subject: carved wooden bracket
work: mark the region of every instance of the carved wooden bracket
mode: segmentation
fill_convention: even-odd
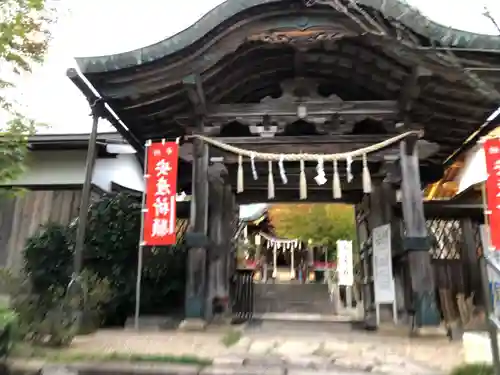
[[[333,29],[329,30],[328,29],[318,30],[300,30],[294,29],[296,30],[289,30],[267,31],[252,35],[247,38],[247,41],[257,41],[266,43],[277,44],[305,45],[313,43],[336,41],[348,36],[354,36],[357,34],[346,30]]]

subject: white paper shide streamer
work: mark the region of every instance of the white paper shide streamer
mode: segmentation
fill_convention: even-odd
[[[305,164],[304,160],[300,160],[300,199],[302,200],[307,199],[307,183],[305,173]]]
[[[268,161],[268,199],[274,199],[275,197],[275,193],[274,180],[272,170],[272,162],[270,161]]]
[[[242,155],[239,155],[238,157],[238,161],[237,180],[237,193],[240,193],[244,191],[244,186],[243,167],[243,159]]]
[[[316,169],[317,171],[317,175],[315,178],[316,183],[320,186],[325,184],[327,181],[324,169],[324,163],[323,159],[320,158],[318,161]]]
[[[338,171],[338,161],[334,159],[333,164],[333,168],[334,172],[333,177],[333,198],[336,199],[340,199],[342,195],[341,188],[340,177]]]
[[[271,249],[276,248],[276,250],[289,250],[287,251],[301,249],[301,241],[298,239],[293,239],[291,240],[287,239],[283,239],[272,237],[265,233],[261,232],[258,234],[265,239],[267,243],[267,249]]]
[[[372,188],[370,172],[368,167],[367,156],[365,153],[362,160],[363,166],[362,175],[363,191],[364,193],[369,194],[372,192]]]
[[[348,156],[346,159],[346,163],[347,181],[348,183],[352,182],[353,178],[352,169],[352,156]]]
[[[287,184],[288,181],[284,167],[284,157],[282,154],[278,163],[281,179],[283,184]]]
[[[250,158],[251,160],[251,167],[253,179],[256,180],[258,179],[258,176],[255,164],[255,153],[252,153]]]

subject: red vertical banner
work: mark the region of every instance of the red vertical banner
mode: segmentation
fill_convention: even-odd
[[[143,242],[145,246],[161,246],[172,245],[176,243],[176,193],[178,162],[178,153],[179,147],[177,143],[173,142],[164,142],[162,143],[153,143],[147,148],[146,189],[146,211],[144,215]]]
[[[490,236],[490,244],[495,250],[500,251],[500,138],[492,138],[485,141],[484,146],[486,165],[487,178],[486,183],[486,195],[488,216]]]

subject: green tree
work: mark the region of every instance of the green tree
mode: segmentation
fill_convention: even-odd
[[[55,8],[48,5],[54,3],[50,0],[1,0],[0,6],[0,114],[9,120],[0,123],[0,183],[4,183],[14,179],[22,173],[27,151],[27,136],[33,133],[36,128],[36,122],[25,117],[21,108],[12,98],[12,91],[19,76],[26,73],[30,73],[33,66],[42,62],[46,53],[50,36],[49,29],[55,14]]]
[[[337,240],[351,240],[356,242],[356,233],[354,207],[340,204],[298,204],[296,205],[274,205],[270,208],[269,212],[272,224],[274,225],[277,236],[287,238],[298,238],[306,242],[310,239],[316,244],[326,245],[330,249],[335,249]]]

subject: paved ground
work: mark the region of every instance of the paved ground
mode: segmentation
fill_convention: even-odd
[[[274,334],[261,332],[245,334],[238,343],[228,348],[221,342],[227,328],[218,330],[205,332],[165,332],[139,333],[127,331],[101,331],[96,334],[78,338],[72,346],[71,351],[93,353],[119,353],[189,355],[213,359],[216,366],[224,368],[253,368],[257,367],[281,369],[286,368],[289,374],[294,369],[299,369],[303,373],[330,369],[336,373],[348,371],[383,373],[430,374],[444,373],[462,362],[463,357],[461,343],[451,342],[444,338],[410,338],[363,332],[344,332],[336,334],[315,332],[301,332],[297,334]]]

